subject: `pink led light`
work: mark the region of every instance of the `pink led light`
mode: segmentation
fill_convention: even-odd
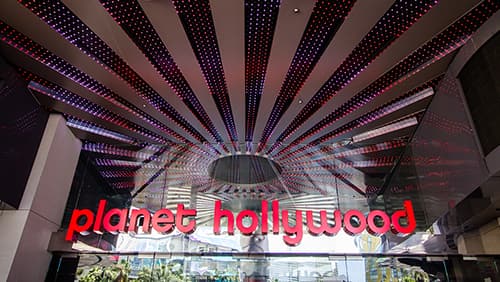
[[[136,142],[135,140],[129,137],[122,134],[93,125],[73,118],[68,118],[66,124],[67,126],[98,135],[99,135],[110,138],[116,140],[131,144],[135,144]]]
[[[238,141],[238,138],[233,115],[224,72],[216,35],[215,28],[211,12],[210,5],[208,0],[189,1],[185,0],[172,0],[178,15],[183,25],[199,64],[212,97],[223,120],[231,141]],[[238,148],[234,147],[235,151]]]
[[[432,87],[436,85],[441,79],[441,75],[439,77],[425,83],[421,86],[414,89],[394,100],[334,130],[311,142],[305,146],[301,147],[296,150],[290,151],[293,147],[290,146],[282,150],[276,157],[277,160],[287,160],[287,162],[297,161],[306,158],[310,158],[315,154],[329,154],[326,150],[329,148],[334,149],[337,147],[342,147],[351,142],[350,140],[345,145],[343,141],[334,143],[330,146],[321,146],[319,145],[328,143],[332,139],[344,135],[353,130],[361,127],[399,110],[409,106],[417,102],[429,97],[434,94]],[[311,150],[311,152],[304,155],[307,150]],[[285,154],[288,150],[289,154]],[[319,147],[319,149],[314,148]]]
[[[334,111],[306,132],[292,142],[285,150],[289,150],[289,147],[295,146],[314,135],[320,132],[332,124],[368,103],[378,96],[383,94],[393,87],[424,69],[444,56],[454,51],[462,45],[480,25],[486,21],[490,16],[500,8],[500,4],[496,1],[491,0],[484,1],[473,9],[442,32],[412,53],[397,65],[387,72],[373,83]],[[278,147],[282,143],[278,142],[268,150],[268,154],[272,154]]]
[[[309,76],[313,69],[353,6],[355,1],[348,0],[340,2],[320,0],[316,3],[293,59],[287,73],[265,127],[257,149],[258,152],[262,151],[279,121],[289,107]]]
[[[118,78],[126,82],[141,98],[145,100],[161,113],[169,120],[175,123],[200,142],[206,142],[206,139],[180,114],[150,86],[122,59],[69,9],[61,1],[45,1],[19,0],[22,4],[78,48],[87,55],[113,74]],[[60,21],[61,18],[65,18],[63,22]]]
[[[130,161],[111,159],[96,158],[95,161],[96,165],[101,166],[106,166],[127,167],[139,168],[156,169],[162,169],[163,165],[156,164],[152,163],[147,163],[145,164],[141,162]]]
[[[246,0],[245,3],[245,80],[246,112],[245,135],[246,147],[246,151],[251,152],[252,148],[251,142],[253,139],[256,119],[261,97],[263,90],[267,66],[271,49],[272,42],[280,4],[279,0],[266,1]]]
[[[46,86],[40,84],[33,81],[28,85],[28,88],[39,93],[53,98],[70,105],[76,108],[87,112],[103,120],[137,133],[162,144],[168,144],[170,141],[156,134],[111,112],[87,100],[64,89],[34,76],[33,74],[24,73],[25,77],[29,79],[34,79],[46,85]]]
[[[412,118],[405,119],[376,129],[359,134],[352,137],[354,143],[359,142],[383,135],[400,130],[406,128],[419,124],[417,118],[413,117],[410,117]]]
[[[138,2],[134,0],[99,0],[114,19],[118,23],[134,42],[148,59],[156,70],[182,100],[190,110],[197,118],[205,129],[212,135],[216,142],[223,142],[223,141],[208,115],[189,85],[164,44]]]
[[[280,142],[288,138],[297,131],[299,127],[337,93],[353,80],[372,62],[395,41],[419,19],[431,9],[438,2],[434,0],[417,1],[413,0],[397,0],[389,9],[336,70],[329,79],[304,107],[277,139]]]

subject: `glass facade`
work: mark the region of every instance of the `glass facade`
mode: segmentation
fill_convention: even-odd
[[[263,276],[264,281],[320,281],[324,282],[349,281],[367,281],[371,282],[388,281],[456,281],[462,267],[477,271],[472,275],[464,276],[468,279],[499,281],[500,275],[498,271],[499,258],[491,257],[476,257],[472,260],[451,256],[442,257],[422,256],[348,256],[286,255],[261,256],[213,255],[190,256],[173,254],[168,256],[156,254],[131,255],[86,254],[80,256],[77,273],[79,281],[99,281],[107,279],[115,281],[121,277],[130,281],[246,281],[247,274],[244,269],[259,267],[264,267],[268,269],[268,274]]]
[[[5,181],[0,196],[0,281],[58,281],[279,282],[284,281],[349,282],[500,281],[500,180],[500,140],[496,107],[500,93],[497,78],[500,22],[499,1],[408,0],[380,1],[178,0],[166,1],[124,0],[64,1],[0,0],[0,174]]]

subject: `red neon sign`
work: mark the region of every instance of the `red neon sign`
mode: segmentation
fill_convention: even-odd
[[[108,232],[114,233],[121,232],[130,232],[135,233],[140,224],[144,233],[149,233],[153,227],[159,233],[168,234],[176,228],[181,232],[188,234],[194,232],[196,226],[195,217],[198,212],[194,209],[185,209],[184,205],[178,203],[175,215],[170,209],[161,209],[152,214],[146,209],[110,209],[105,213],[106,200],[100,200],[96,214],[88,209],[74,210],[71,219],[66,236],[66,240],[72,241],[75,232],[80,233],[86,232],[91,229],[97,233],[102,233],[103,229]],[[316,236],[324,234],[328,236],[336,235],[342,227],[346,233],[352,235],[359,234],[365,230],[374,235],[381,235],[391,230],[395,233],[404,234],[410,234],[416,229],[416,223],[413,208],[411,201],[405,200],[403,209],[395,212],[390,216],[382,210],[373,210],[366,216],[359,210],[349,210],[343,216],[340,210],[334,210],[329,214],[324,209],[319,212],[319,225],[313,221],[313,211],[305,210],[305,225],[309,233]],[[215,201],[213,228],[214,234],[221,234],[221,218],[227,218],[227,234],[231,235],[235,233],[234,224],[243,235],[250,235],[258,230],[262,234],[266,234],[270,231],[274,234],[279,234],[281,227],[284,232],[283,240],[287,244],[293,246],[298,245],[302,239],[304,229],[303,210],[295,210],[295,223],[291,224],[288,210],[282,210],[280,218],[279,204],[277,200],[271,202],[272,220],[271,231],[268,223],[269,215],[268,202],[264,200],[261,204],[260,214],[252,210],[243,210],[235,216],[231,210],[223,210],[221,201]],[[244,218],[249,218],[250,225],[243,223]],[[399,220],[406,218],[406,224],[402,225]],[[327,223],[330,215],[334,225]],[[357,224],[352,224],[352,218],[356,218]],[[139,223],[139,218],[143,218],[142,224]]]

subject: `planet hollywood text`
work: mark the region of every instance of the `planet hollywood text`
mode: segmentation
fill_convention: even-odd
[[[224,232],[230,235],[235,235],[235,226],[243,235],[250,235],[256,232],[260,234],[278,234],[282,230],[284,234],[283,239],[286,244],[293,246],[298,245],[302,239],[305,226],[311,235],[321,235],[334,236],[342,229],[350,235],[360,234],[365,230],[374,235],[381,235],[389,231],[399,234],[410,234],[416,229],[416,224],[412,202],[406,199],[403,204],[403,209],[397,210],[390,216],[383,210],[372,210],[366,215],[358,210],[349,210],[343,214],[340,210],[325,211],[321,209],[314,218],[315,212],[308,210],[295,210],[292,217],[289,211],[283,208],[280,214],[279,202],[275,200],[271,202],[271,210],[268,201],[262,200],[260,211],[250,210],[243,210],[236,214],[229,210],[223,209],[221,201],[216,201],[214,207],[213,232],[217,235],[222,234],[221,222],[228,222]],[[74,240],[75,232],[83,234],[93,231],[100,234],[104,231],[113,233],[124,232],[136,233],[140,226],[143,233],[150,233],[152,228],[160,233],[165,234],[172,232],[175,228],[180,232],[188,234],[195,232],[197,209],[186,209],[183,204],[178,204],[175,211],[168,209],[160,209],[153,213],[146,209],[121,209],[113,208],[105,212],[107,200],[100,200],[96,213],[88,209],[74,209],[66,235],[66,240],[70,241]]]

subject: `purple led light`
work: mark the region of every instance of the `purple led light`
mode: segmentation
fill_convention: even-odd
[[[288,138],[310,117],[339,91],[348,84],[398,38],[418,20],[430,10],[437,2],[436,0],[397,0],[344,61],[315,95],[311,99],[278,138],[278,142]]]
[[[119,171],[109,170],[111,171],[103,170],[105,171],[100,171],[100,173],[103,177],[108,178],[126,178],[145,177],[150,177],[154,175],[154,172],[147,172],[141,171],[143,172],[131,171]]]
[[[66,123],[68,127],[74,128],[94,134],[99,135],[120,141],[131,144],[135,144],[136,140],[120,133],[109,130],[103,128],[88,122],[69,116]]]
[[[101,166],[125,167],[139,168],[158,169],[162,169],[163,167],[164,166],[156,164],[150,163],[144,164],[141,162],[127,161],[123,160],[109,159],[97,158],[93,161],[95,161],[96,165]]]
[[[0,22],[0,34],[3,41],[41,63],[79,84],[93,93],[100,96],[117,106],[126,110],[164,132],[168,136],[174,137],[179,142],[189,143],[188,140],[149,115],[95,80],[85,73],[52,53],[16,30],[1,21]],[[77,105],[81,101],[75,98],[69,103]],[[220,153],[213,148],[217,154]]]
[[[350,11],[355,1],[354,0],[336,1],[319,0],[316,3],[291,64],[285,78],[262,135],[257,151],[261,151],[270,137],[277,124],[300,90],[323,53]]]
[[[415,117],[411,117],[385,126],[361,133],[352,137],[354,143],[359,142],[373,138],[382,135],[386,134],[403,129],[409,127],[414,126],[418,124],[418,119]]]
[[[19,0],[22,4],[48,24],[52,28],[77,47],[87,55],[107,69],[117,74],[118,78],[123,79],[139,96],[145,100],[170,120],[182,128],[200,142],[206,142],[205,138],[167,102],[133,70],[103,41],[70,10],[61,1],[45,1]]]
[[[222,117],[231,141],[238,141],[237,131],[235,125],[229,96],[217,40],[215,28],[208,0],[188,1],[190,0],[172,0],[192,47],[201,69],[210,92]]]
[[[115,20],[129,36],[131,40],[135,43],[163,78],[183,101],[204,127],[212,136],[216,142],[224,142],[210,119],[208,115],[196,96],[173,59],[171,55],[145,14],[142,8],[136,0],[100,0],[101,3]]]
[[[165,162],[166,160],[163,156],[155,156],[156,152],[152,153],[147,153],[142,150],[136,151],[125,149],[121,147],[104,143],[84,142],[81,150],[95,153],[111,155],[131,158],[144,161],[149,159],[153,159],[156,161]]]
[[[346,124],[320,137],[304,146],[292,151],[289,150],[293,147],[286,148],[278,153],[276,159],[281,160],[293,161],[305,157],[309,158],[313,155],[319,153],[324,153],[324,147],[318,150],[316,147],[326,143],[331,142],[332,139],[337,138],[353,130],[380,119],[390,114],[428,97],[433,93],[432,88],[436,86],[441,80],[443,76],[440,76],[428,82],[427,82],[420,86],[393,100]],[[310,150],[310,152],[300,158],[300,154],[307,151]],[[344,145],[338,144],[342,147]],[[290,152],[287,155],[286,152]]]
[[[98,105],[91,102],[60,87],[36,77],[32,74],[30,75],[25,72],[24,75],[27,79],[33,80],[27,87],[32,90],[67,104],[80,110],[84,111],[105,121],[119,126],[163,144],[171,143],[171,141],[121,117],[105,109]]]
[[[263,90],[266,73],[274,32],[279,10],[280,0],[258,1],[260,0],[245,0],[245,85],[246,105],[245,138],[247,151],[252,151],[251,144],[253,140],[256,119],[261,97]]]
[[[435,37],[412,53],[390,70],[374,82],[319,122],[314,126],[291,143],[285,150],[289,150],[289,147],[298,145],[311,136],[320,132],[333,123],[365,105],[391,88],[412,76],[437,60],[454,51],[465,43],[475,30],[500,8],[498,1],[489,0],[481,3],[468,13]],[[280,146],[283,142],[277,142],[269,149],[268,154],[270,154]]]

